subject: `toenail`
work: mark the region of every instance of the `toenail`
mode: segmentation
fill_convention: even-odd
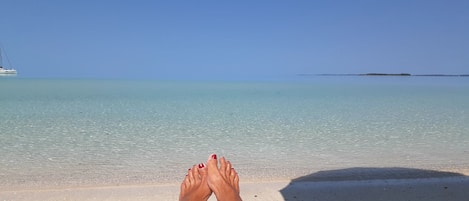
[[[212,156],[212,159],[217,159],[217,155],[216,154],[212,154],[211,158]]]
[[[202,163],[201,163],[197,166],[200,168],[202,168],[206,166]]]

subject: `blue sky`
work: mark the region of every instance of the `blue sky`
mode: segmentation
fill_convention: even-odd
[[[10,61],[22,77],[127,78],[166,79],[247,79],[284,77],[305,73],[355,73],[382,72],[469,74],[469,0],[423,1],[405,0],[379,1],[374,0],[318,1],[288,1],[266,0],[242,1],[166,1],[62,0],[27,1],[23,0],[0,0],[0,42]]]

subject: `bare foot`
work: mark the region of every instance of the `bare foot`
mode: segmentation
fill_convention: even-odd
[[[203,163],[198,165],[194,165],[190,170],[189,168],[188,173],[185,178],[181,185],[180,195],[179,197],[179,201],[206,201],[211,196],[212,192],[207,184],[207,169]]]
[[[237,173],[232,167],[231,163],[228,160],[227,162],[223,156],[220,160],[220,167],[218,167],[218,163],[216,155],[212,154],[209,158],[207,162],[207,168],[208,172],[207,181],[208,185],[212,191],[216,194],[217,200],[222,201],[240,201],[242,200],[239,194],[239,178]]]

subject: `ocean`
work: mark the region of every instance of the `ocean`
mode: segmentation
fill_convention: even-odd
[[[240,175],[241,181],[266,181],[291,179],[324,170],[360,167],[395,167],[429,169],[457,169],[469,167],[469,77],[404,77],[310,76],[289,80],[267,81],[167,81],[145,80],[0,78],[0,189],[19,189],[59,187],[107,186],[141,184],[171,184],[181,182],[190,166],[205,161],[211,153],[228,157]]]

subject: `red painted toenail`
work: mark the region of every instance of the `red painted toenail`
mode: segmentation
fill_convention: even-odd
[[[200,168],[202,168],[206,166],[202,163],[201,163],[197,166]]]
[[[212,159],[217,159],[217,155],[216,154],[212,154],[211,158],[212,156]]]

